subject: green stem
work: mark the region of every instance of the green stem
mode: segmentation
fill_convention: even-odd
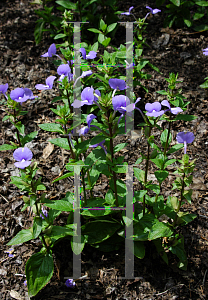
[[[17,137],[19,145],[20,148],[21,146],[21,144],[19,132],[17,128],[15,126],[16,134],[17,132]],[[16,124],[18,120],[16,118],[16,112],[14,108],[14,123]]]
[[[70,109],[70,113],[73,113],[73,111],[70,101],[69,97],[69,93],[68,90],[66,90],[67,94],[68,104]]]
[[[155,198],[155,203],[156,203],[159,195],[158,193]],[[161,183],[159,183],[159,187],[161,191]]]
[[[185,180],[185,171],[183,174],[182,183],[181,196],[179,201],[177,210],[176,211],[176,215],[173,223],[173,227],[175,227],[177,222],[178,217],[178,213],[181,207],[182,201],[184,197],[183,195],[184,191],[185,183],[184,178]]]
[[[169,137],[170,137],[171,124],[170,120],[171,122],[171,116],[170,116],[168,128],[168,133],[166,142],[164,150],[164,156],[165,158],[168,146]]]
[[[148,173],[149,162],[150,154],[150,146],[148,142],[147,158],[146,160],[145,175],[144,186],[144,190],[146,190],[146,186]],[[143,197],[143,217],[145,214],[145,194]],[[150,137],[151,133],[151,127],[149,127],[148,138]]]

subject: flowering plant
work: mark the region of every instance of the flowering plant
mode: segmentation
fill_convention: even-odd
[[[59,64],[57,72],[60,77],[56,82],[56,76],[49,76],[46,80],[46,85],[38,84],[34,87],[45,92],[58,84],[62,96],[54,98],[52,103],[59,102],[55,108],[51,108],[52,112],[59,118],[53,123],[38,124],[40,128],[48,132],[56,133],[58,137],[50,140],[50,142],[70,152],[64,173],[55,179],[52,183],[71,177],[75,180],[75,193],[68,191],[63,199],[52,200],[47,198],[45,185],[41,183],[42,178],[37,176],[38,162],[33,161],[33,152],[27,147],[27,143],[37,136],[36,132],[25,135],[24,125],[17,118],[26,113],[22,108],[26,101],[34,99],[33,93],[27,88],[17,88],[7,95],[8,84],[0,86],[0,91],[7,101],[8,115],[4,117],[3,121],[10,120],[16,129],[16,142],[0,146],[0,150],[10,150],[15,149],[13,156],[16,161],[15,165],[19,170],[19,176],[11,176],[11,182],[28,195],[23,197],[24,205],[23,210],[30,206],[35,216],[32,228],[21,230],[7,245],[14,245],[39,238],[42,243],[42,249],[30,257],[26,265],[27,285],[30,297],[36,295],[47,283],[53,275],[54,266],[52,254],[53,246],[61,239],[66,237],[70,238],[73,252],[78,255],[82,252],[86,243],[98,249],[111,251],[123,246],[126,239],[125,230],[131,227],[131,234],[127,237],[134,242],[131,249],[136,257],[142,259],[145,255],[145,242],[153,242],[159,254],[167,264],[169,251],[178,256],[178,268],[186,269],[187,261],[183,244],[183,236],[177,234],[177,226],[186,224],[193,220],[196,216],[180,210],[186,199],[190,204],[192,191],[184,188],[190,186],[194,165],[187,153],[187,144],[193,142],[194,137],[193,133],[178,133],[177,138],[178,144],[172,144],[173,138],[171,131],[174,122],[179,120],[190,121],[196,117],[184,114],[188,103],[184,101],[181,91],[177,89],[177,75],[172,73],[166,80],[169,84],[167,90],[157,91],[168,99],[161,102],[146,103],[144,112],[140,107],[141,98],[135,98],[130,85],[119,70],[115,76],[106,66],[101,66],[96,64],[97,55],[96,50],[97,45],[93,44],[88,51],[81,45],[79,52],[85,62],[90,60],[93,64],[81,67],[81,75],[77,76],[75,68],[75,60],[69,51],[61,49],[62,55],[67,52],[67,57],[58,56]],[[140,126],[145,128],[144,133],[147,140],[147,150],[135,162],[133,166],[129,166],[119,152],[126,147],[127,143],[115,144],[118,135],[127,133],[131,130],[130,126],[135,110],[139,111],[143,120]],[[171,196],[165,197],[163,193],[164,184],[169,175],[168,167],[174,163],[178,176],[173,184],[173,189],[179,189],[180,197]],[[106,177],[109,183],[107,191],[100,197],[96,196],[95,187],[102,176]],[[67,223],[62,226],[56,226],[56,218],[62,211],[69,212]],[[52,58],[56,53],[56,47],[53,43],[42,57]],[[132,184],[121,181],[121,173],[128,173],[132,179]],[[184,154],[181,161],[172,154],[184,147]],[[149,180],[150,163],[153,167],[155,181]],[[66,287],[75,287],[73,279],[67,279]],[[75,221],[74,216],[78,211],[81,221],[81,229],[79,221]],[[137,188],[133,192],[133,173],[137,182]],[[157,130],[161,131],[159,142],[154,136]],[[87,114],[77,112],[80,108],[86,108]],[[102,59],[110,59],[105,49]],[[82,184],[80,191],[81,202],[79,198],[79,176]],[[168,127],[164,130],[160,127],[162,121]],[[132,210],[129,216],[129,207],[134,207],[134,218]],[[95,131],[95,136],[87,136],[91,131]],[[125,92],[129,92],[130,96],[126,96]],[[112,61],[116,57],[112,55]]]

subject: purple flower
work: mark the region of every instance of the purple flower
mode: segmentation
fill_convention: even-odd
[[[84,78],[84,77],[92,75],[94,73],[90,70],[86,71],[83,71],[81,75],[82,76],[80,76],[76,79],[74,83],[74,88],[77,82],[80,78]]]
[[[65,285],[69,288],[74,288],[76,284],[73,280],[74,279],[67,279],[65,283]]]
[[[167,100],[163,100],[161,103],[162,105],[167,107],[170,109],[166,110],[165,111],[165,112],[168,111],[172,112],[171,113],[176,115],[177,113],[182,112],[184,111],[179,107],[171,108],[171,107],[168,101]]]
[[[42,213],[41,212],[40,216],[43,220],[44,218],[42,214],[43,213],[46,218],[48,217],[48,211],[46,209],[42,209]]]
[[[7,99],[7,97],[5,93],[7,92],[8,87],[8,83],[4,84],[6,85],[0,85],[0,95],[1,93],[4,94],[4,95]]]
[[[161,104],[158,102],[153,102],[155,103],[150,104],[152,103],[147,103],[145,106],[145,110],[147,111],[146,115],[150,117],[158,117],[164,114],[164,110],[161,110]]]
[[[161,12],[161,10],[160,10],[156,8],[157,9],[152,9],[151,7],[147,6],[145,7],[150,10],[150,13],[155,14],[159,12]]]
[[[68,64],[61,64],[57,69],[58,76],[59,75],[61,75],[59,79],[59,81],[62,81],[65,76],[69,76],[68,77],[70,80],[71,76],[72,75],[73,78],[73,74],[71,74],[71,73],[71,69]]]
[[[27,284],[27,280],[24,281],[24,285],[26,288]]]
[[[202,50],[204,55],[208,55],[208,48]]]
[[[136,108],[136,106],[135,106],[137,102],[138,102],[142,99],[141,98],[140,96],[139,99],[138,97],[135,103],[130,103],[132,104],[127,105],[126,110],[127,113],[131,112],[135,109],[138,109],[141,113],[140,109]]]
[[[29,166],[31,164],[31,160],[33,156],[32,152],[29,148],[25,147],[23,148],[19,148],[14,151],[13,155],[14,159],[19,161],[13,164],[18,168],[24,169],[24,168]]]
[[[184,154],[186,154],[187,147],[187,143],[192,143],[195,137],[193,133],[191,132],[179,132],[176,137],[178,143],[184,143]]]
[[[75,108],[78,108],[84,105],[91,105],[99,99],[95,96],[94,97],[94,93],[98,95],[98,96],[102,96],[101,95],[100,91],[96,89],[94,92],[94,89],[91,87],[87,87],[82,91],[81,96],[82,101],[77,100],[77,99],[73,102],[72,106]]]
[[[109,84],[112,89],[116,89],[123,90],[127,88],[126,85],[125,81],[121,79],[114,78],[110,78],[112,79],[109,79]]]
[[[103,145],[105,142],[105,140],[104,140],[99,143],[92,145],[88,146],[90,147],[94,147],[95,148],[99,146],[104,150],[105,154],[107,154],[107,152],[104,146]]]
[[[93,114],[89,114],[87,117],[87,121],[86,119],[88,126],[87,128],[86,126],[82,128],[78,131],[79,133],[79,135],[84,135],[88,133],[90,129],[91,126],[90,125],[93,119],[97,117]],[[97,127],[96,125],[95,127]]]
[[[12,254],[14,251],[14,250],[15,249],[11,248],[7,251],[5,252],[9,254],[8,256],[12,258],[15,256]]]
[[[56,77],[57,76],[49,76],[46,80],[46,85],[41,84],[37,84],[35,87],[36,89],[41,90],[48,90],[53,88],[53,83]]]
[[[85,48],[80,48],[80,50],[79,50],[81,53],[83,57],[83,59],[94,59],[97,55],[98,54],[94,51],[91,51],[87,54],[89,55],[86,55],[86,51]]]
[[[114,110],[114,111],[118,111],[122,114],[124,114],[126,112],[126,108],[129,104],[130,106],[130,102],[129,98],[123,95],[118,95],[112,98],[112,102]]]
[[[133,6],[129,8],[129,12],[126,12],[120,14],[126,15],[130,15],[131,14],[131,10],[135,7]]]
[[[47,53],[46,53],[40,56],[43,57],[52,57],[52,55],[56,55],[56,47],[54,43],[49,47],[49,48]]]
[[[29,99],[33,100],[34,99],[38,96],[34,97],[36,96],[34,96],[32,91],[28,88],[16,88],[15,90],[11,91],[10,95],[11,99],[17,102],[21,102],[20,103],[27,101]]]

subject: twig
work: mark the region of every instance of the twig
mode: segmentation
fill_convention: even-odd
[[[157,296],[158,296],[166,293],[170,290],[177,287],[178,286],[184,286],[184,284],[179,284],[177,285],[172,287],[163,292],[156,294],[154,295]]]
[[[4,196],[0,194],[1,197],[7,202],[9,202]]]
[[[203,279],[202,285],[204,286],[207,272],[207,269],[206,269]]]

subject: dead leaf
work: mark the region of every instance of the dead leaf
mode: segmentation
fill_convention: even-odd
[[[42,155],[43,159],[47,159],[53,151],[54,149],[54,144],[50,143],[48,143],[48,145],[46,147],[43,151],[43,157]]]
[[[18,300],[24,300],[19,293],[13,290],[10,291],[10,296],[15,299]]]

